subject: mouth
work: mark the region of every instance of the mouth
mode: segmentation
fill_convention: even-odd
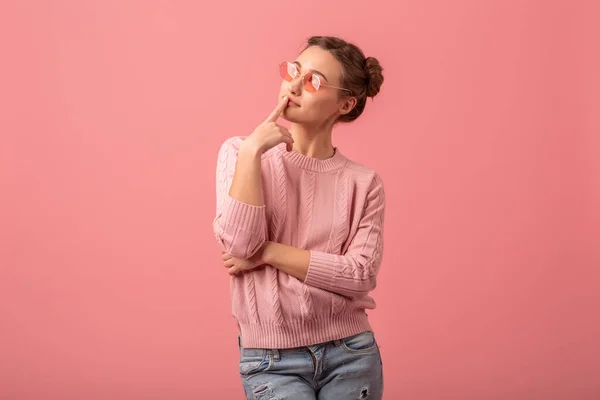
[[[289,98],[288,102],[288,106],[291,107],[300,107],[300,106],[297,102],[290,98]]]

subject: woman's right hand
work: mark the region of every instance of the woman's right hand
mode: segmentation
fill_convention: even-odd
[[[284,127],[277,124],[277,120],[285,109],[288,103],[288,97],[284,96],[266,120],[256,127],[256,129],[244,140],[243,145],[248,146],[262,153],[284,142],[286,143],[287,150],[291,152],[294,141],[289,131]]]

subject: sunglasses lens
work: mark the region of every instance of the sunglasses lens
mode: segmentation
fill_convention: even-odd
[[[309,72],[302,78],[305,90],[309,92],[314,93],[318,91],[322,85],[321,79],[319,76]],[[293,63],[287,62],[283,62],[280,66],[280,74],[281,78],[287,81],[291,81],[295,79],[299,76],[299,72],[296,65]]]
[[[314,93],[318,91],[321,85],[321,82],[319,77],[318,76],[311,73],[308,73],[304,78],[304,85],[305,89],[309,92]]]
[[[294,79],[298,73],[295,65],[291,63],[287,62],[285,62],[280,65],[280,74],[282,78],[288,81],[290,81]]]

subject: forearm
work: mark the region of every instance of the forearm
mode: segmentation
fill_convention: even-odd
[[[217,209],[216,216],[213,222],[213,228],[217,241],[225,251],[235,257],[247,259],[253,255],[266,239],[266,222],[265,207],[262,195],[260,153],[251,151],[252,149],[241,145],[236,137],[225,142],[220,148],[217,166]]]
[[[251,205],[258,206],[263,206],[264,202],[262,186],[261,169],[261,158],[262,152],[250,142],[243,142],[239,150],[234,174],[231,186],[228,194],[237,201]]]
[[[262,249],[261,259],[263,263],[268,264],[302,281],[306,279],[310,263],[310,251],[274,242],[266,242]]]
[[[359,298],[365,295],[375,287],[376,282],[375,273],[378,268],[378,260],[370,262],[363,257],[355,258],[351,256],[332,254],[321,252],[313,252],[295,247],[267,241],[261,248],[261,262],[272,266],[292,276],[309,285],[351,298]]]

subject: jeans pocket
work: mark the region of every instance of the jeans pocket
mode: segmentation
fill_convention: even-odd
[[[354,354],[363,354],[374,353],[377,349],[377,344],[373,332],[368,331],[361,333],[345,338],[341,340],[342,347],[346,352]]]
[[[265,371],[269,369],[271,363],[269,354],[266,349],[252,349],[240,348],[240,354],[239,371],[241,375],[249,375]]]

